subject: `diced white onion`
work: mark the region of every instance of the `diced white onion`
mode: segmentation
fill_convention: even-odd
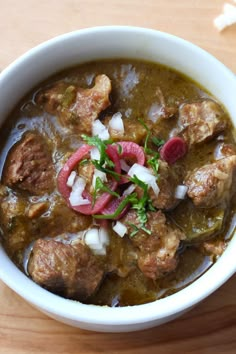
[[[90,228],[86,233],[84,239],[85,244],[91,249],[94,254],[99,255],[106,255],[106,247],[109,243],[109,239],[108,234],[104,228],[99,228],[101,229],[95,228]]]
[[[135,184],[131,184],[128,188],[124,190],[123,195],[123,196],[127,196],[131,194],[135,189],[136,188]]]
[[[100,249],[102,248],[102,244],[100,243],[99,236],[98,228],[90,228],[86,233],[84,239],[85,243],[91,248],[96,248]]]
[[[124,126],[122,118],[122,114],[120,112],[116,112],[118,113],[115,113],[112,117],[109,122],[109,128],[110,128],[116,131],[122,133],[120,134],[124,134]]]
[[[153,190],[156,196],[158,196],[160,191],[160,190],[156,182],[156,178],[155,177],[151,179],[149,183],[147,181],[147,183]]]
[[[94,172],[93,176],[92,183],[93,188],[95,188],[97,176],[98,177],[100,178],[102,182],[106,182],[107,180],[107,178],[106,173],[103,172],[99,170],[95,169]]]
[[[100,227],[99,232],[99,239],[103,246],[105,246],[109,245],[110,241],[109,239],[109,235],[107,231],[104,227]]]
[[[114,224],[113,229],[120,237],[124,237],[124,236],[127,232],[127,227],[122,223],[118,221],[117,221],[115,225]]]
[[[226,3],[223,8],[223,14],[220,15],[214,19],[214,24],[219,31],[221,31],[227,27],[232,25],[236,23],[236,6]]]
[[[139,164],[135,163],[130,169],[128,172],[128,174],[130,177],[134,177],[135,175],[142,181],[152,188],[156,196],[158,196],[160,190],[156,182],[156,178],[151,172],[149,169]]]
[[[99,162],[100,158],[100,153],[97,147],[93,147],[90,152],[90,156],[92,160],[98,160]]]
[[[86,205],[90,204],[90,202],[88,199],[84,199],[82,195],[86,185],[86,181],[81,177],[77,177],[73,185],[72,186],[72,190],[69,197],[70,204],[73,206]]]
[[[179,185],[176,187],[175,194],[175,198],[178,199],[184,199],[188,190],[188,187],[184,185]]]
[[[121,169],[126,172],[128,172],[130,168],[130,167],[123,158],[122,160],[121,158],[120,163]]]
[[[102,140],[108,140],[110,137],[107,127],[99,120],[95,120],[92,125],[92,134],[93,136],[97,136]]]
[[[75,181],[76,176],[76,172],[74,171],[73,170],[68,178],[67,183],[68,188],[69,187],[72,187]]]
[[[150,108],[148,112],[148,119],[152,121],[154,123],[155,123],[161,118],[162,112],[162,107],[161,105],[157,103],[153,103]]]

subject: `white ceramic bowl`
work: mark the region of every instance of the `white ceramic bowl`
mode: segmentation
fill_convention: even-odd
[[[31,50],[17,60],[1,73],[0,78],[1,95],[0,100],[0,122],[2,122],[21,97],[41,81],[62,69],[84,62],[104,58],[134,58],[148,60],[165,64],[187,75],[202,85],[207,89],[224,104],[236,126],[236,77],[226,67],[205,51],[192,44],[174,36],[149,29],[126,27],[101,27],[82,30],[63,35],[46,42]],[[58,320],[71,325],[91,330],[112,332],[133,331],[143,329],[162,324],[175,318],[208,296],[232,276],[236,270],[236,234],[222,256],[207,272],[192,284],[175,294],[163,299],[143,305],[119,308],[113,308],[82,304],[78,302],[62,298],[47,291],[40,287],[20,272],[8,257],[2,248],[0,248],[0,278],[11,288],[23,298],[43,312]]]

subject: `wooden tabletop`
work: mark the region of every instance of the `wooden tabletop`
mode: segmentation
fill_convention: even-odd
[[[236,275],[222,287],[193,310],[182,317],[168,324],[138,333],[114,334],[106,334],[90,332],[66,326],[47,317],[29,305],[0,281],[0,354],[58,353],[79,353],[83,354],[104,353],[114,354],[143,353],[204,353],[236,353]],[[110,0],[0,0],[0,71],[24,52],[43,41],[63,33],[82,28],[100,25],[133,25],[157,29],[177,35],[194,43],[205,49],[214,55],[236,73],[236,25],[219,34],[213,25],[213,19],[221,12],[224,0]]]

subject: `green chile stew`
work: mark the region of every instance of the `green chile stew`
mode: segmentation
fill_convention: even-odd
[[[233,125],[225,109],[211,95],[190,79],[162,65],[141,61],[117,59],[87,63],[64,71],[50,78],[27,95],[13,111],[1,129],[1,160],[0,211],[1,241],[9,256],[18,267],[37,283],[50,291],[65,297],[93,304],[115,306],[135,305],[153,301],[177,292],[201,276],[221,255],[233,235],[236,221],[235,211],[236,147]]]

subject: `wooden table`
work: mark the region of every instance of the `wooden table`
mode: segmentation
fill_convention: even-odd
[[[58,353],[79,353],[83,354],[98,353],[121,354],[132,353],[140,354],[146,353],[236,353],[236,275],[221,288],[193,310],[175,321],[156,328],[138,333],[118,334],[105,334],[95,333],[73,328],[54,321],[31,307],[0,281],[0,354]],[[86,27],[114,24],[119,25],[132,25],[152,28],[168,32],[189,40],[207,50],[214,55],[236,73],[236,27],[232,27],[219,34],[213,26],[213,20],[221,11],[224,0],[145,0],[73,0],[0,0],[0,69],[4,68],[12,61],[27,50],[47,39],[62,33]]]

